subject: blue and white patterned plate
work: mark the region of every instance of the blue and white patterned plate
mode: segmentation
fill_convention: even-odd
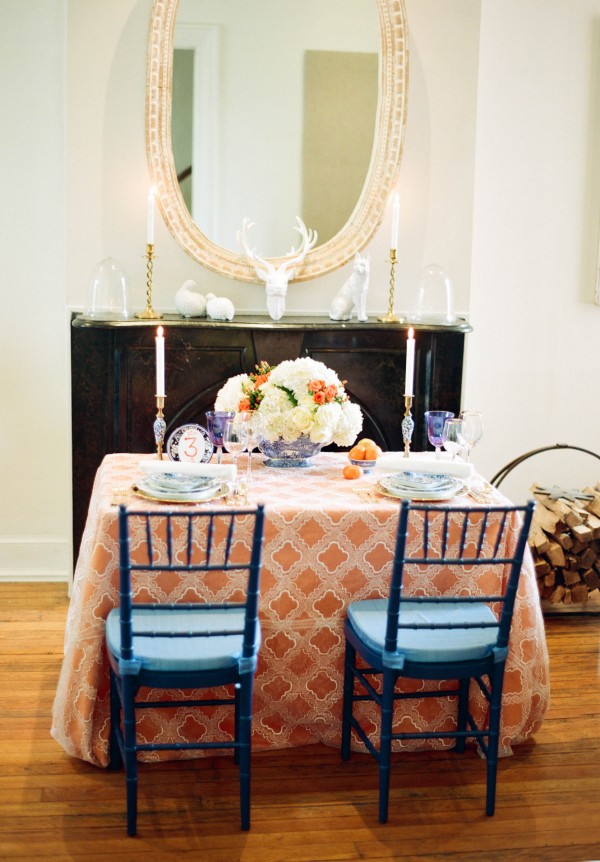
[[[214,451],[214,446],[206,429],[202,426],[195,424],[186,424],[175,429],[169,436],[166,447],[166,452],[170,460],[197,463],[205,463],[209,461]]]
[[[132,491],[139,496],[152,500],[167,503],[195,503],[207,501],[223,495],[227,489],[223,487],[221,482],[213,479],[209,480],[210,484],[197,490],[191,491],[159,490],[154,487],[152,482],[147,481],[153,477],[145,477],[132,487]]]
[[[456,480],[444,474],[432,474],[417,472],[406,471],[393,474],[382,478],[380,483],[390,490],[398,489],[403,491],[409,490],[435,492],[447,490],[452,487]]]
[[[409,499],[422,502],[447,500],[452,498],[463,490],[464,484],[460,481],[447,476],[437,477],[439,481],[428,486],[426,483],[411,485],[410,480],[406,484],[396,476],[394,477],[383,477],[379,483],[379,489],[382,494],[399,499]]]
[[[173,473],[160,473],[158,474],[150,474],[143,480],[145,487],[159,493],[194,493],[215,485],[215,478],[206,476],[192,476]]]

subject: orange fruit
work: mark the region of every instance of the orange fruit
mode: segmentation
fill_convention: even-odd
[[[365,449],[361,444],[357,444],[350,450],[348,454],[351,459],[358,460],[365,460]]]
[[[363,438],[359,440],[357,445],[365,448],[370,447],[376,447],[375,443],[372,439],[368,438]]]
[[[378,448],[374,445],[364,446],[364,453],[365,451],[364,460],[376,460],[378,456]]]
[[[357,479],[361,477],[363,473],[361,467],[357,465],[350,464],[343,467],[343,476],[347,479]]]

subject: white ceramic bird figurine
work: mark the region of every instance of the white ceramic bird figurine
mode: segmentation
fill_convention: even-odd
[[[192,280],[187,280],[181,286],[177,292],[175,298],[175,305],[178,312],[185,317],[198,317],[206,315],[207,298],[196,291],[196,282]]]
[[[235,312],[234,306],[231,300],[225,297],[217,297],[210,292],[206,297],[206,314],[210,319],[219,320],[232,320]]]

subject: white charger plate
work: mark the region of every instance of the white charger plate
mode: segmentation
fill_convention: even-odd
[[[196,491],[188,492],[164,491],[156,490],[144,480],[140,480],[138,483],[132,486],[132,492],[137,495],[146,499],[166,503],[194,503],[203,502],[223,496],[227,493],[227,487],[220,482],[213,480],[212,484],[202,489]]]
[[[202,491],[218,483],[214,477],[204,476],[193,476],[174,473],[155,473],[147,476],[142,480],[145,490],[160,493],[192,493]]]
[[[452,478],[444,474],[430,474],[411,472],[402,472],[382,477],[380,482],[387,490],[403,492],[408,491],[423,493],[432,493],[445,492],[453,488],[458,480]]]
[[[382,495],[396,499],[401,499],[412,500],[416,502],[440,502],[454,498],[464,490],[464,484],[458,480],[452,480],[452,486],[440,491],[434,491],[394,488],[387,488],[381,480],[377,488]]]

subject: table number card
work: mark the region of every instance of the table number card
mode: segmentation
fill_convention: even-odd
[[[186,424],[175,429],[169,437],[166,450],[169,458],[174,461],[197,463],[204,463],[209,461],[215,449],[206,429],[199,425],[193,424]]]

